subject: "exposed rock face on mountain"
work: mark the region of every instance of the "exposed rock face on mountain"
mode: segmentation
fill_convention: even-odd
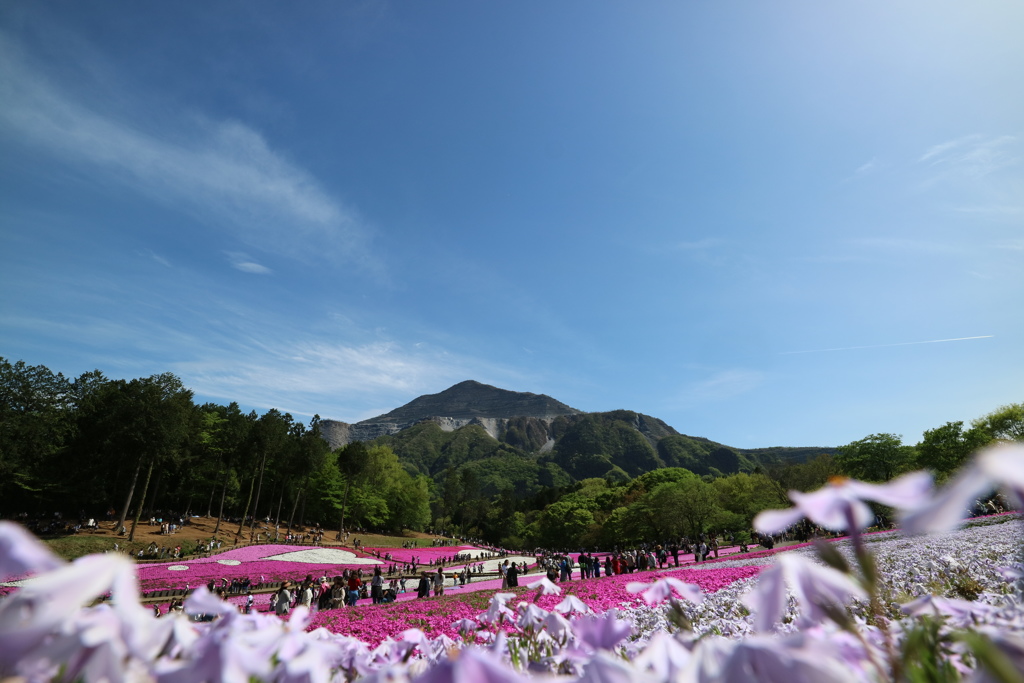
[[[728,474],[786,460],[801,461],[836,450],[829,448],[777,448],[748,450],[733,448],[706,438],[683,435],[658,418],[627,410],[584,413],[547,396],[506,390],[468,380],[437,394],[422,396],[386,414],[354,424],[324,420],[320,429],[333,449],[355,441],[375,441],[391,448],[410,472],[431,476],[438,484],[451,485],[450,478],[466,476],[490,496],[511,490],[521,497],[533,495],[543,488],[559,487],[587,478],[625,481],[662,467],[681,467],[700,475]]]
[[[547,423],[559,416],[581,414],[581,412],[546,395],[505,390],[468,379],[437,394],[424,395],[386,414],[353,424],[324,419],[320,426],[323,434],[333,449],[354,441],[367,441],[383,436],[391,435],[416,424],[426,421],[436,422],[444,431],[453,431],[469,424],[479,424],[494,438],[505,432],[509,420],[515,418],[531,418]]]

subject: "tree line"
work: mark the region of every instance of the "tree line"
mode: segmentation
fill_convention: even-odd
[[[954,421],[924,432],[922,439],[916,444],[904,444],[901,435],[889,433],[877,433],[840,447],[836,460],[842,474],[865,481],[878,482],[887,481],[903,473],[917,469],[932,470],[940,484],[962,466],[975,451],[998,440],[1009,441],[1024,441],[1024,403],[1006,405],[973,421],[966,428],[963,421]]]
[[[285,528],[318,523],[326,528],[356,526],[392,531],[424,528],[430,520],[428,479],[408,473],[388,446],[356,443],[332,451],[320,433],[318,415],[307,425],[278,410],[244,413],[236,403],[196,405],[191,392],[170,372],[132,380],[110,379],[97,370],[72,379],[46,368],[0,358],[0,515],[59,513],[117,521],[117,527],[132,527],[156,514],[202,514],[218,518],[217,533],[232,518],[240,535],[263,519]]]
[[[816,490],[838,474],[880,483],[911,469],[931,469],[941,483],[977,449],[997,439],[1024,440],[1024,403],[1005,406],[967,425],[955,421],[925,432],[919,444],[904,444],[898,435],[876,433],[804,462],[764,457],[754,461],[728,461],[719,446],[683,437],[662,437],[656,450],[613,420],[607,427],[589,418],[568,427],[554,454],[530,453],[506,441],[496,441],[476,424],[449,433],[428,422],[393,436],[331,450],[320,434],[318,415],[306,425],[277,410],[243,413],[237,404],[195,404],[192,393],[171,373],[129,380],[111,380],[96,370],[71,379],[44,367],[0,359],[0,515],[59,511],[102,518],[109,513],[119,526],[131,526],[156,511],[201,514],[218,518],[217,531],[252,531],[257,519],[285,527],[319,524],[328,529],[359,527],[391,532],[431,529],[513,548],[612,547],[722,531],[742,540],[759,510],[789,506],[788,490]],[[622,453],[651,452],[666,465],[628,472],[615,465]],[[578,474],[595,473],[575,481],[560,462]],[[602,430],[614,432],[615,439],[601,439]],[[539,440],[523,430],[522,441]]]

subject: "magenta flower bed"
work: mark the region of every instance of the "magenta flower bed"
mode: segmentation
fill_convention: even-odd
[[[333,632],[356,637],[374,647],[387,638],[395,638],[406,629],[418,628],[432,637],[442,634],[454,639],[459,637],[454,625],[460,619],[477,619],[486,608],[493,590],[469,592],[437,598],[406,600],[386,605],[366,605],[314,613],[309,630],[321,627]],[[723,569],[682,569],[670,571],[651,571],[561,583],[562,594],[557,596],[540,596],[535,603],[549,611],[567,595],[574,595],[598,613],[623,606],[642,604],[641,597],[626,592],[626,584],[637,581],[649,583],[667,575],[700,586],[704,592],[713,593],[739,580],[755,576],[762,568],[749,566]],[[543,577],[540,573],[523,576],[520,588],[511,590],[521,594],[511,605],[521,600],[535,601],[535,591],[527,586]]]
[[[626,592],[626,584],[634,582],[651,583],[661,578],[668,576],[699,586],[704,593],[713,593],[734,583],[739,580],[749,578],[758,574],[763,569],[759,565],[733,568],[712,568],[702,569],[690,568],[668,571],[653,571],[637,572],[563,583],[559,584],[563,591],[560,596],[541,596],[536,603],[545,609],[550,610],[562,600],[565,595],[574,595],[597,612],[602,612],[628,604],[643,604],[642,597]],[[528,578],[526,584],[538,580],[541,576],[535,576],[532,580]]]
[[[369,564],[346,563],[328,564],[309,562],[298,562],[279,559],[266,559],[272,556],[315,550],[315,548],[280,545],[263,545],[236,549],[204,559],[140,564],[136,569],[142,591],[166,590],[194,588],[212,581],[223,583],[222,579],[228,580],[249,578],[253,584],[278,582],[284,580],[300,580],[309,574],[319,577],[325,574],[333,576],[348,568],[358,568],[369,574],[375,565]],[[345,550],[358,558],[366,558],[366,554]],[[241,562],[236,565],[226,565],[219,562],[223,560]],[[170,570],[171,566],[187,566],[187,570]],[[368,558],[382,564],[379,560]]]

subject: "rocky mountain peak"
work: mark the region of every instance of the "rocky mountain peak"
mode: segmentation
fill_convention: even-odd
[[[394,433],[425,420],[437,421],[444,429],[455,429],[474,422],[481,424],[494,436],[500,428],[499,422],[513,418],[526,417],[550,420],[561,415],[574,415],[582,412],[546,395],[506,390],[473,380],[466,380],[435,394],[423,395],[388,413],[351,425],[326,419],[321,429],[332,447],[357,440],[367,440]]]

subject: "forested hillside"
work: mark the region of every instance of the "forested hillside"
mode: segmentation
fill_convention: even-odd
[[[389,531],[430,528],[518,548],[604,546],[693,534],[713,529],[742,535],[759,509],[787,506],[789,490],[813,491],[838,473],[869,481],[884,481],[914,468],[930,468],[941,481],[980,447],[997,439],[1024,440],[1024,404],[1007,405],[967,425],[955,421],[925,432],[919,444],[904,444],[900,435],[874,434],[835,449],[781,448],[737,450],[704,438],[682,435],[658,419],[626,410],[510,418],[486,425],[474,422],[455,428],[441,420],[427,420],[374,440],[331,448],[321,433],[319,416],[305,424],[277,410],[243,412],[237,404],[195,404],[192,392],[170,373],[129,380],[111,380],[97,370],[71,379],[42,367],[0,360],[0,517],[26,513],[66,521],[92,517],[130,528],[152,514],[193,514],[218,518],[216,533],[247,534],[255,517],[285,527],[318,523],[333,529],[356,526]],[[544,397],[528,394],[545,407],[554,405]],[[494,390],[476,384],[474,392]]]

